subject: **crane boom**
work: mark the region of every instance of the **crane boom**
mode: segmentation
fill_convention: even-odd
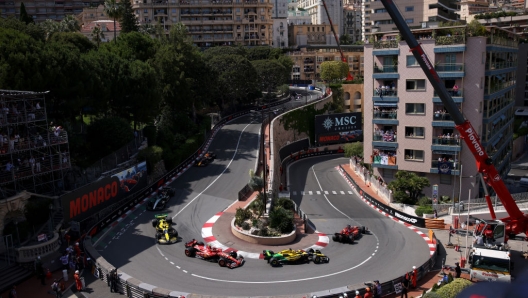
[[[480,141],[480,138],[477,132],[468,120],[466,120],[454,101],[443,84],[434,67],[420,45],[417,41],[398,9],[392,0],[380,0],[396,25],[403,38],[407,43],[411,51],[450,115],[454,121],[457,130],[474,156],[476,161],[478,172],[482,174],[486,182],[497,194],[509,216],[508,218],[501,219],[507,224],[506,227],[510,234],[528,233],[528,217],[519,209],[496,168],[494,167],[493,162],[486,152]],[[488,206],[492,208],[490,197],[486,196]]]
[[[332,33],[333,33],[341,58],[342,62],[346,63],[348,67],[348,62],[344,55],[344,54],[341,48],[339,39],[336,33],[329,13],[328,10],[326,3],[324,0],[321,0],[323,5],[330,24]],[[352,75],[351,77],[350,71],[348,71],[347,79],[345,80],[350,81],[354,80],[353,79]]]

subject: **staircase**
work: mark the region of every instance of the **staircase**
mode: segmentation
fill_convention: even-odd
[[[5,267],[1,268],[0,273],[0,293],[5,291],[9,289],[13,284],[17,284],[26,279],[27,279],[33,275],[33,271],[19,264],[15,263],[14,257],[10,257],[12,258],[10,261],[11,264]],[[0,254],[0,262],[4,263],[8,263],[7,256],[4,254]]]

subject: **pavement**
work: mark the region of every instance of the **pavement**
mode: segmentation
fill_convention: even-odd
[[[253,258],[261,258],[262,246],[245,242],[232,235],[231,228],[231,223],[237,208],[243,208],[255,198],[256,193],[252,193],[245,201],[236,201],[225,210],[218,213],[204,224],[202,231],[202,236],[207,242],[244,253]],[[465,237],[457,235],[451,237],[448,229],[434,230],[438,243],[438,253],[435,269],[424,276],[417,284],[417,288],[409,291],[409,297],[420,297],[424,290],[428,290],[442,278],[442,264],[454,267],[455,261],[459,263],[466,250]],[[35,298],[54,297],[50,287],[54,278],[62,278],[59,259],[61,250],[43,259],[45,268],[49,268],[52,273],[52,278],[46,280],[46,285],[42,285],[35,275],[17,285],[18,298]],[[72,272],[68,275],[68,279],[65,283],[66,289],[62,297],[68,298],[79,297],[89,297],[108,298],[125,296],[120,293],[110,293],[108,285],[96,277],[87,270],[80,274],[85,278],[86,289],[80,293],[75,290]],[[306,228],[298,217],[296,223],[299,235],[292,244],[277,247],[278,250],[287,248],[298,249],[304,249],[310,247],[324,247],[328,242],[326,236]],[[515,274],[518,275],[522,272],[528,271],[528,261],[523,258],[521,253],[524,249],[524,240],[510,240],[509,244],[512,248],[512,258],[515,263]],[[381,202],[387,204],[383,198],[377,195],[375,190],[367,187],[362,189]],[[446,245],[450,242],[461,246],[459,253]],[[363,182],[357,175],[349,175],[358,182]],[[268,130],[264,129],[264,140],[268,139]],[[342,165],[348,172],[353,170],[347,165]],[[0,297],[8,297],[8,292],[0,293]],[[445,216],[446,223],[450,223],[451,217]],[[461,278],[469,278],[469,274],[463,273]],[[418,229],[423,233],[427,234],[428,229]],[[398,297],[395,295],[389,295],[383,297]],[[364,182],[357,184],[363,186]],[[269,151],[268,146],[264,149]]]

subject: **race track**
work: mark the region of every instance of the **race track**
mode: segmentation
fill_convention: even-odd
[[[330,234],[340,230],[348,223],[367,226],[373,233],[364,237],[352,245],[331,242],[323,251],[331,259],[329,264],[314,264],[292,265],[274,269],[263,260],[247,259],[244,266],[234,269],[221,268],[216,264],[185,257],[182,241],[172,245],[155,245],[151,221],[154,213],[141,208],[121,222],[96,247],[107,261],[129,275],[146,283],[181,292],[217,296],[272,296],[311,293],[376,279],[385,280],[410,269],[413,264],[419,265],[429,258],[429,250],[422,238],[407,228],[377,213],[354,195],[349,194],[350,188],[334,167],[347,161],[331,156],[301,160],[289,167],[291,196],[308,215],[319,231]],[[222,211],[237,199],[237,193],[249,180],[249,170],[255,168],[259,139],[260,118],[243,117],[224,126],[217,134],[209,149],[218,155],[214,162],[205,167],[192,167],[170,185],[177,189],[177,194],[169,203],[170,208],[166,211],[172,217],[182,240],[201,239],[201,230],[205,222],[218,212]],[[329,191],[329,195],[324,195],[324,191]]]

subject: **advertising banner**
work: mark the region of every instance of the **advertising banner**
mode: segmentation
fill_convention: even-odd
[[[146,162],[142,162],[109,177],[106,177],[62,196],[61,198],[65,221],[68,222],[72,220],[81,221],[102,210],[103,209],[124,199],[132,197],[133,195],[147,186],[147,179]]]
[[[345,113],[326,115],[317,115],[315,118],[315,128],[314,128],[317,144],[321,145],[328,144],[343,143],[363,140],[362,121],[361,113],[353,112],[355,113]]]

